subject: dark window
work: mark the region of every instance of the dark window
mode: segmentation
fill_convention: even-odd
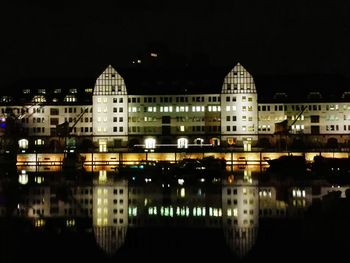
[[[311,134],[320,134],[320,126],[313,126],[312,124],[311,129]]]
[[[311,123],[319,123],[319,119],[320,119],[319,115],[311,115]]]
[[[59,109],[55,108],[51,108],[50,111],[50,115],[59,115]]]
[[[162,116],[162,123],[165,124],[170,124],[170,119],[171,121],[170,116]]]
[[[59,119],[57,118],[50,118],[50,125],[58,125]]]

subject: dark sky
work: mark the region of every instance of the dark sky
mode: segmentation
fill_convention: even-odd
[[[255,75],[332,74],[350,76],[350,4],[345,1],[294,1],[288,6],[285,1],[258,1],[254,4],[249,1],[219,1],[205,0],[188,3],[190,1],[142,1],[129,0],[119,1],[98,1],[94,4],[83,1],[54,0],[50,1],[36,0],[20,4],[1,4],[0,14],[1,40],[0,74],[5,83],[25,77],[96,77],[107,64],[123,67],[130,65],[131,61],[151,43],[156,42],[165,44],[170,51],[181,55],[188,59],[197,53],[208,54],[212,66],[226,67],[240,61]]]

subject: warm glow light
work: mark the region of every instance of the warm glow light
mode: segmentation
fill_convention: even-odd
[[[102,183],[103,183],[107,181],[107,171],[105,170],[100,170],[99,173],[99,182]],[[101,189],[98,189],[98,191],[100,190],[101,192]]]
[[[25,170],[22,170],[20,175],[19,176],[18,180],[20,184],[24,185],[28,183],[28,173],[27,175]]]
[[[177,141],[177,147],[180,148],[188,148],[188,139],[186,138],[179,138]]]
[[[184,198],[185,196],[185,188],[181,188],[180,191],[180,196]]]
[[[145,148],[148,149],[154,149],[156,144],[156,140],[153,138],[149,138],[145,139]]]

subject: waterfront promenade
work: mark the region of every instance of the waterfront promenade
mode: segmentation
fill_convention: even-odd
[[[279,158],[280,156],[289,155],[299,156],[304,155],[307,162],[312,162],[315,155],[321,155],[325,157],[336,158],[348,158],[350,153],[346,152],[160,152],[145,152],[141,153],[123,152],[117,152],[115,153],[79,153],[84,160],[84,164],[85,168],[103,166],[116,166],[122,164],[135,164],[145,160],[152,161],[165,161],[173,163],[178,162],[186,158],[197,159],[212,156],[216,158],[225,159],[228,166],[233,165],[268,165],[267,160]],[[61,169],[64,153],[23,153],[17,155],[17,166],[36,167],[43,167],[42,169],[53,171]]]

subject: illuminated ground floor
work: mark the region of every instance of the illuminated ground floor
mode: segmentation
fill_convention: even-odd
[[[285,155],[290,155],[299,156],[304,155],[306,160],[311,162],[317,154],[325,157],[340,158],[348,158],[350,153],[346,152],[262,152],[180,152],[144,152],[140,153],[122,152],[116,152],[114,153],[80,153],[84,160],[84,166],[91,167],[94,165],[94,169],[99,169],[106,166],[111,167],[121,164],[135,164],[145,160],[152,161],[159,161],[178,162],[187,158],[196,159],[200,159],[211,156],[221,159],[225,159],[228,165],[254,165],[258,166],[263,165],[267,165],[267,160],[278,158]],[[64,157],[64,153],[26,153],[17,155],[17,166],[32,166],[35,170],[38,165],[42,169],[53,171],[61,169],[62,162]]]
[[[110,137],[92,136],[66,137],[68,138],[57,137],[23,138],[14,140],[10,140],[2,138],[0,141],[0,149],[7,149],[12,148],[24,153],[43,152],[63,152],[70,149],[80,152],[107,152],[130,151],[147,151],[151,152],[156,151],[169,152],[183,149],[200,152],[221,151],[244,151],[242,152],[258,151],[348,151],[350,144],[350,135],[346,134],[313,135],[301,134],[280,135],[266,134],[258,134],[260,135],[242,136],[217,135],[173,136],[118,136]]]

